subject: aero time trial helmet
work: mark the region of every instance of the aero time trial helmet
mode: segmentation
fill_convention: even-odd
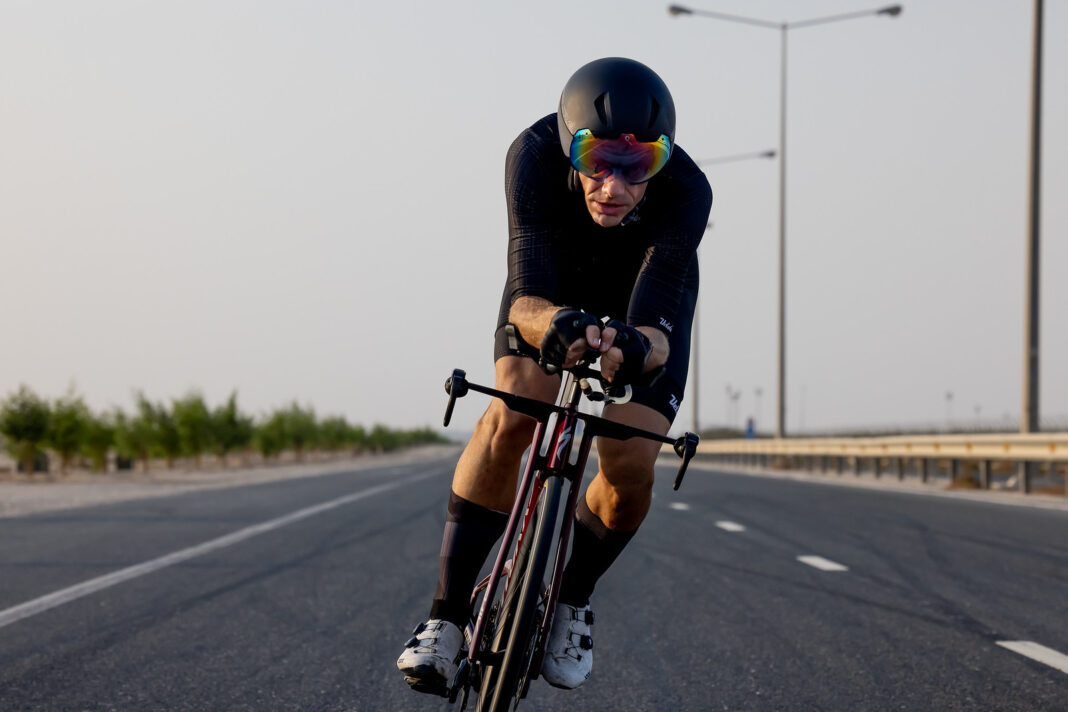
[[[603,172],[602,158],[615,168],[627,171],[624,175],[630,182],[641,182],[650,178],[666,164],[675,138],[675,108],[670,92],[659,76],[644,64],[631,59],[611,57],[596,60],[581,67],[568,80],[561,94],[557,116],[561,147],[577,171],[598,178]]]

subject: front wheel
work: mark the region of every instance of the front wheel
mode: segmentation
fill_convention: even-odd
[[[563,486],[562,478],[551,477],[541,492],[538,511],[525,542],[524,548],[528,554],[522,564],[521,578],[517,579],[506,596],[493,649],[497,653],[504,653],[501,662],[484,678],[478,706],[479,712],[505,712],[521,698],[529,672],[538,620],[538,607],[544,588],[544,576],[551,553],[556,523],[559,512]]]

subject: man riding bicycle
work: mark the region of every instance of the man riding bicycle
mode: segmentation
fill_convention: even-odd
[[[604,418],[665,435],[681,404],[688,368],[690,332],[698,290],[697,247],[705,229],[713,198],[705,175],[675,143],[675,112],[672,98],[661,78],[643,64],[625,58],[604,58],[581,67],[564,86],[558,110],[525,130],[512,144],[507,155],[505,183],[509,226],[508,272],[495,339],[496,388],[552,403],[561,381],[521,353],[540,352],[542,363],[571,368],[591,350],[599,354],[602,374],[614,385],[633,384],[630,402],[606,405]],[[493,399],[460,458],[453,479],[439,561],[439,576],[428,621],[420,627],[396,663],[411,685],[423,690],[445,689],[453,679],[471,610],[470,595],[485,559],[504,530],[515,494],[516,474],[536,424]],[[636,438],[598,441],[598,473],[577,505],[572,545],[541,673],[551,685],[571,689],[583,683],[592,669],[591,596],[596,583],[634,535],[650,508],[658,443]],[[663,373],[650,384],[639,377],[663,367]]]

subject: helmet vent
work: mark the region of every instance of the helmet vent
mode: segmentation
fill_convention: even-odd
[[[650,96],[651,106],[651,110],[649,123],[648,127],[651,128],[655,125],[660,111],[660,106],[655,97]]]
[[[609,123],[605,102],[606,98],[606,93],[602,93],[595,99],[594,103],[595,109],[600,120],[603,125],[607,126]]]

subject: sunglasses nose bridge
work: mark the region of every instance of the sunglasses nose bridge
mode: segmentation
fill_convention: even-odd
[[[624,192],[628,183],[623,174],[623,169],[618,167],[613,167],[608,175],[602,181],[604,190],[610,194],[620,194]]]

